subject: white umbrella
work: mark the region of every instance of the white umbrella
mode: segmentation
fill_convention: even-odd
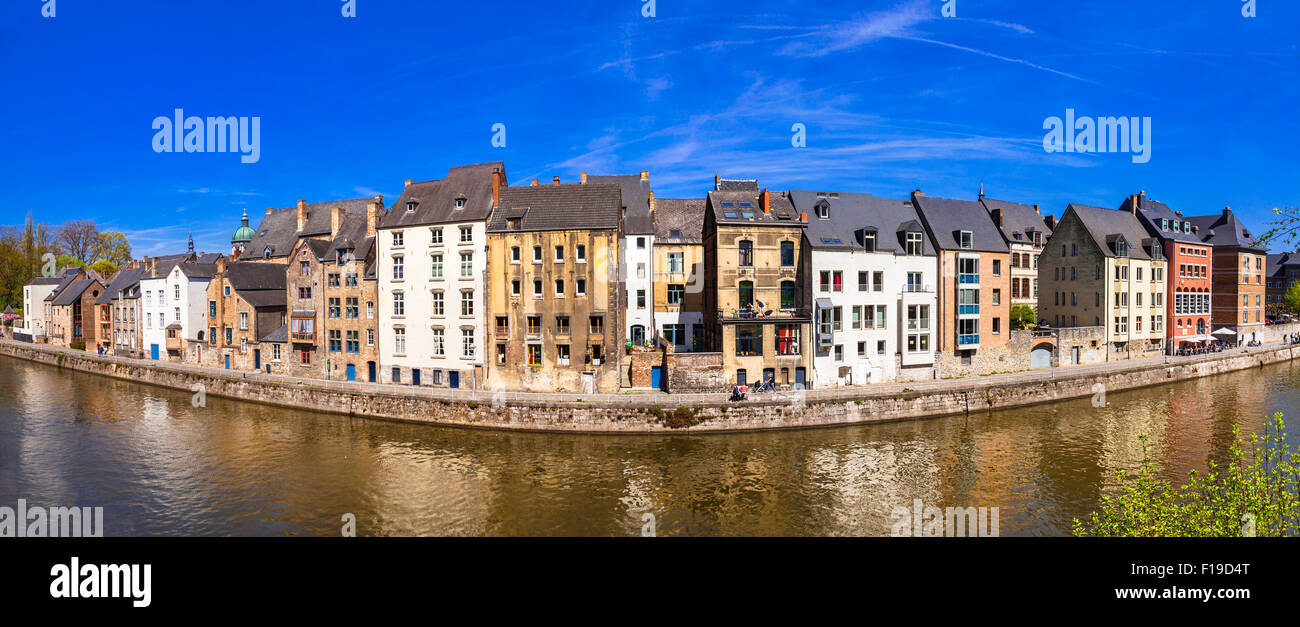
[[[1213,332],[1213,335],[1221,335],[1225,336],[1232,335],[1236,335],[1236,332],[1227,328],[1221,328]]]

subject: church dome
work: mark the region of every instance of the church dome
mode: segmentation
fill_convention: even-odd
[[[256,233],[249,225],[248,211],[244,208],[242,220],[242,226],[235,231],[232,237],[232,243],[245,243],[250,242],[255,237]]]

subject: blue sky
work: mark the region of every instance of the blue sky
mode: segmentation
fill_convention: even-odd
[[[440,179],[451,165],[504,159],[510,182],[646,170],[659,197],[702,197],[714,177],[754,178],[774,189],[821,189],[903,197],[916,187],[929,194],[973,199],[982,181],[989,197],[1037,204],[1059,216],[1070,201],[1113,207],[1140,189],[1190,215],[1214,213],[1229,204],[1262,231],[1272,206],[1300,205],[1297,141],[1300,136],[1300,7],[1292,0],[1257,0],[1255,18],[1243,18],[1241,0],[1048,2],[956,0],[956,18],[941,16],[945,1],[655,1],[655,18],[642,17],[642,0],[451,3],[431,1],[355,0],[356,18],[342,17],[342,0],[154,1],[56,0],[56,17],[42,18],[43,0],[6,0],[0,8],[0,137],[6,153],[0,188],[6,223],[17,224],[28,210],[47,223],[87,217],[129,234],[138,255],[180,251],[191,231],[200,249],[226,252],[243,207],[256,219],[269,207],[382,194],[394,202],[405,179]],[[1136,116],[1152,118],[1152,160],[1136,165],[1127,154],[1050,154],[1043,149],[1044,120],[1069,108],[1081,116]],[[154,153],[152,121],[179,108],[199,116],[260,116],[260,161],[244,165],[237,154]],[[806,147],[793,148],[791,127],[798,122],[807,128]],[[506,148],[490,145],[495,123],[506,124]]]

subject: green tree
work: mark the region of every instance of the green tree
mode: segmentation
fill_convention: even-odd
[[[1270,247],[1288,250],[1295,250],[1300,240],[1300,207],[1287,206],[1280,208],[1273,208],[1272,212],[1278,217],[1268,223],[1269,229],[1257,239],[1257,243],[1266,248]]]
[[[130,263],[132,259],[132,247],[124,234],[116,231],[106,231],[99,233],[95,254],[96,259],[109,261],[116,267],[122,267]]]
[[[83,268],[87,266],[83,261],[66,254],[61,254],[57,257],[56,264],[56,270],[61,271],[67,268]]]
[[[1284,301],[1288,309],[1292,312],[1300,311],[1300,282],[1293,282],[1284,294]]]
[[[112,262],[106,259],[101,259],[88,267],[106,280],[110,279],[117,271],[117,266]]]
[[[1032,306],[1024,304],[1020,304],[1011,306],[1010,313],[1011,329],[1018,329],[1035,328],[1037,325],[1037,318],[1035,309]]]
[[[1264,434],[1241,438],[1239,428],[1234,427],[1232,440],[1224,462],[1210,461],[1205,473],[1191,472],[1187,484],[1176,487],[1159,476],[1150,455],[1147,435],[1140,436],[1144,458],[1135,477],[1122,470],[1116,474],[1120,484],[1120,495],[1103,497],[1100,509],[1090,515],[1087,521],[1073,520],[1074,534],[1078,536],[1185,537],[1300,536],[1300,452],[1288,445],[1282,413],[1276,413],[1266,425]]]

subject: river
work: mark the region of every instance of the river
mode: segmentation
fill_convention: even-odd
[[[1226,451],[1235,424],[1245,432],[1259,430],[1268,415],[1300,406],[1300,371],[1293,362],[1107,396],[1104,408],[1084,399],[993,413],[898,423],[793,431],[691,435],[585,435],[503,432],[411,425],[284,409],[213,397],[194,408],[191,394],[0,357],[0,505],[103,506],[105,535],[339,535],[345,513],[355,516],[357,535],[638,536],[652,513],[657,536],[889,535],[893,507],[913,505],[998,507],[1001,535],[1067,535],[1072,520],[1094,509],[1120,469],[1136,469],[1141,458],[1140,434],[1148,435],[1163,475],[1176,480]],[[1288,415],[1292,443],[1297,441],[1299,419]]]

